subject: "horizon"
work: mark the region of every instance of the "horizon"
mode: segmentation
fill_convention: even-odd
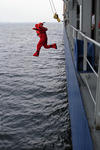
[[[0,24],[35,24],[40,22],[0,22]],[[62,21],[60,22],[45,22],[46,25],[46,23],[49,24],[49,23],[56,24],[62,24],[64,22]]]

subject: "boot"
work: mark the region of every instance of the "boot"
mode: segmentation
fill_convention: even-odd
[[[58,49],[57,48],[57,46],[55,42],[53,45],[52,43],[52,48]]]
[[[38,58],[39,54],[39,51],[36,51],[33,55],[33,56],[37,56]]]

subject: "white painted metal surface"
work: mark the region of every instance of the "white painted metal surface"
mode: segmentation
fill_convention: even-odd
[[[80,5],[80,31],[82,31],[82,5]]]

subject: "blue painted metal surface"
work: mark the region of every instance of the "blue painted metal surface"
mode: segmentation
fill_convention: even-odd
[[[82,44],[84,44],[82,40],[76,39],[74,41],[74,60],[75,66],[77,71],[83,71],[83,51],[84,45]]]
[[[83,72],[83,58],[84,44],[83,40],[75,39],[74,42],[74,59],[75,67],[78,72]],[[94,44],[89,42],[87,44],[87,57],[89,61],[93,68],[94,68]],[[88,64],[87,62],[87,70],[85,72],[89,72],[93,72],[92,71],[89,65]]]
[[[72,138],[72,142],[73,150],[93,150],[93,146],[91,137],[88,125],[88,123],[84,109],[82,102],[82,100],[79,87],[78,82],[76,75],[75,70],[73,63],[72,58],[69,47],[69,45],[66,33],[64,30],[64,43],[65,49],[66,65],[67,84],[68,90],[68,96],[69,106],[70,116],[71,124]]]

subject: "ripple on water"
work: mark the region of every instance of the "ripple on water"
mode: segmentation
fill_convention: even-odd
[[[56,49],[45,50],[43,47],[41,50],[40,57],[37,58],[32,56],[33,52],[35,51],[38,40],[37,36],[31,30],[33,24],[9,24],[9,29],[2,32],[7,26],[7,24],[2,25],[4,26],[0,25],[0,31],[1,35],[0,42],[1,43],[0,48],[0,150],[71,150],[71,142],[70,121],[69,117],[67,96],[65,68],[64,49],[62,37],[62,24],[46,24],[49,28],[48,33],[48,43],[56,42],[58,47],[57,51]]]

